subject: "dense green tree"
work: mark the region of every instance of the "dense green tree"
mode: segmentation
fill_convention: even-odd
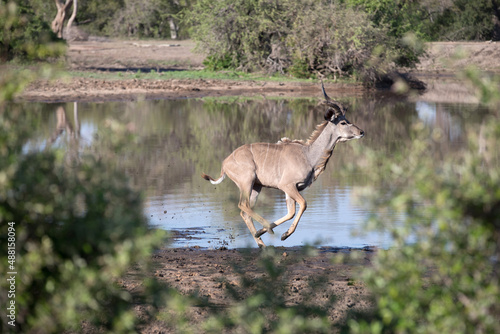
[[[301,4],[293,1],[280,1],[274,2],[255,0],[221,1],[214,2],[206,0],[201,0],[196,3],[186,16],[187,22],[191,29],[191,36],[199,42],[198,47],[208,54],[209,60],[207,64],[209,68],[216,69],[227,67],[239,67],[250,70],[264,68],[266,59],[272,52],[273,44],[277,50],[275,58],[282,58],[278,49],[284,45],[284,41],[290,30],[295,16],[299,14]],[[306,7],[312,4],[302,5]]]
[[[108,1],[104,3],[93,0],[82,2],[79,9],[78,22],[89,32],[98,35],[122,36],[144,38],[185,38],[187,33],[179,17],[180,13],[183,9],[189,8],[191,1],[187,0],[178,1],[174,0],[157,0],[149,1],[127,0],[118,0]]]
[[[345,0],[346,5],[365,11],[377,26],[383,25],[389,27],[389,31],[393,36],[401,38],[407,33],[411,32],[416,34],[419,38],[429,41],[445,39],[446,40],[487,40],[499,35],[500,6],[497,0],[447,0],[443,1],[431,0],[398,0],[394,1],[384,0]]]
[[[87,32],[98,35],[106,35],[111,33],[109,26],[111,19],[120,9],[124,7],[124,0],[111,0],[107,1],[89,0],[79,2],[79,10],[77,16],[77,23],[83,27]]]
[[[346,3],[353,7],[364,11],[368,14],[376,26],[387,26],[390,34],[395,37],[401,38],[406,34],[410,32],[417,34],[420,38],[426,36],[426,16],[428,15],[424,10],[419,1],[399,0],[347,0]]]
[[[495,26],[495,16],[498,21],[498,6],[494,0],[477,0],[473,1],[463,0],[454,0],[453,5],[449,10],[448,14],[449,26],[443,26],[444,34],[440,36],[450,40],[488,40],[493,38]]]

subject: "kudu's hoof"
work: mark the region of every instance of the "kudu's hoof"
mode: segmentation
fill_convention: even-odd
[[[289,232],[285,232],[281,237],[281,241],[283,241],[287,239],[287,238],[291,235],[287,233]]]
[[[259,238],[262,235],[267,232],[271,234],[274,234],[274,232],[273,230],[277,225],[273,223],[271,223],[269,228],[265,228],[265,227],[259,230],[255,233],[255,238]]]
[[[264,228],[262,229],[261,229],[255,233],[255,238],[259,238],[262,235],[268,231]]]

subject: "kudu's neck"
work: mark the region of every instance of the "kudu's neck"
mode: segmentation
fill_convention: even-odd
[[[339,137],[336,130],[336,126],[330,123],[328,123],[324,128],[320,135],[312,142],[308,145],[306,153],[307,158],[310,163],[315,169],[320,168],[324,169],[332,153],[337,141]]]

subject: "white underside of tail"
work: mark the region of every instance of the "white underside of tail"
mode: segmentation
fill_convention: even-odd
[[[219,179],[215,180],[214,181],[210,180],[211,183],[215,185],[219,184],[225,179],[226,175],[225,172]]]

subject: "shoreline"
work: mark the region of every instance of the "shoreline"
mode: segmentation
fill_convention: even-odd
[[[321,88],[319,80],[312,80],[307,82],[222,79],[99,79],[75,77],[71,79],[58,79],[53,81],[39,80],[30,84],[21,95],[17,96],[15,102],[63,103],[72,102],[127,102],[160,99],[164,100],[175,99],[239,97],[256,97],[269,98],[273,97],[290,98],[306,98],[321,97]],[[368,88],[358,83],[339,83],[325,82],[325,88],[337,97],[376,95],[382,94],[396,98],[441,103],[453,102],[460,103],[480,103],[474,89],[455,74],[439,74],[424,72],[411,72],[412,77],[422,82],[426,88],[419,90],[410,90],[406,93],[400,95],[389,88]]]
[[[60,79],[52,82],[46,81],[37,81],[29,85],[23,94],[18,97],[16,101],[29,102],[44,102],[48,103],[67,102],[95,102],[134,101],[148,99],[174,99],[239,96],[248,97],[256,96],[269,97],[313,97],[321,95],[321,90],[318,82],[303,83],[299,82],[287,82],[208,79],[167,79],[163,80],[143,79],[98,79],[74,78],[68,81]],[[340,95],[361,95],[369,91],[360,84],[333,83],[326,83],[324,87]]]
[[[50,81],[39,80],[30,84],[16,100],[20,102],[88,102],[133,101],[147,99],[176,99],[232,96],[297,97],[317,97],[321,95],[320,80],[300,81],[289,81],[253,80],[248,78],[212,79],[178,79],[170,78],[164,73],[190,70],[195,71],[203,69],[204,55],[194,53],[195,43],[189,40],[177,41],[173,44],[169,41],[156,40],[142,41],[114,40],[70,42],[66,59],[66,70],[86,74],[125,73],[132,71],[138,77],[129,79],[112,76],[108,79],[98,79],[75,76],[71,78]],[[417,99],[432,102],[445,102],[478,103],[474,90],[456,75],[471,65],[487,74],[500,74],[500,43],[492,42],[432,42],[427,44],[426,53],[414,68],[404,68],[400,70],[427,85],[425,90],[405,95],[397,95],[388,88],[367,88],[359,83],[339,83],[325,82],[325,88],[340,97],[382,93],[394,95],[403,98]],[[153,79],[143,79],[146,75]],[[148,75],[151,71],[156,75]]]

